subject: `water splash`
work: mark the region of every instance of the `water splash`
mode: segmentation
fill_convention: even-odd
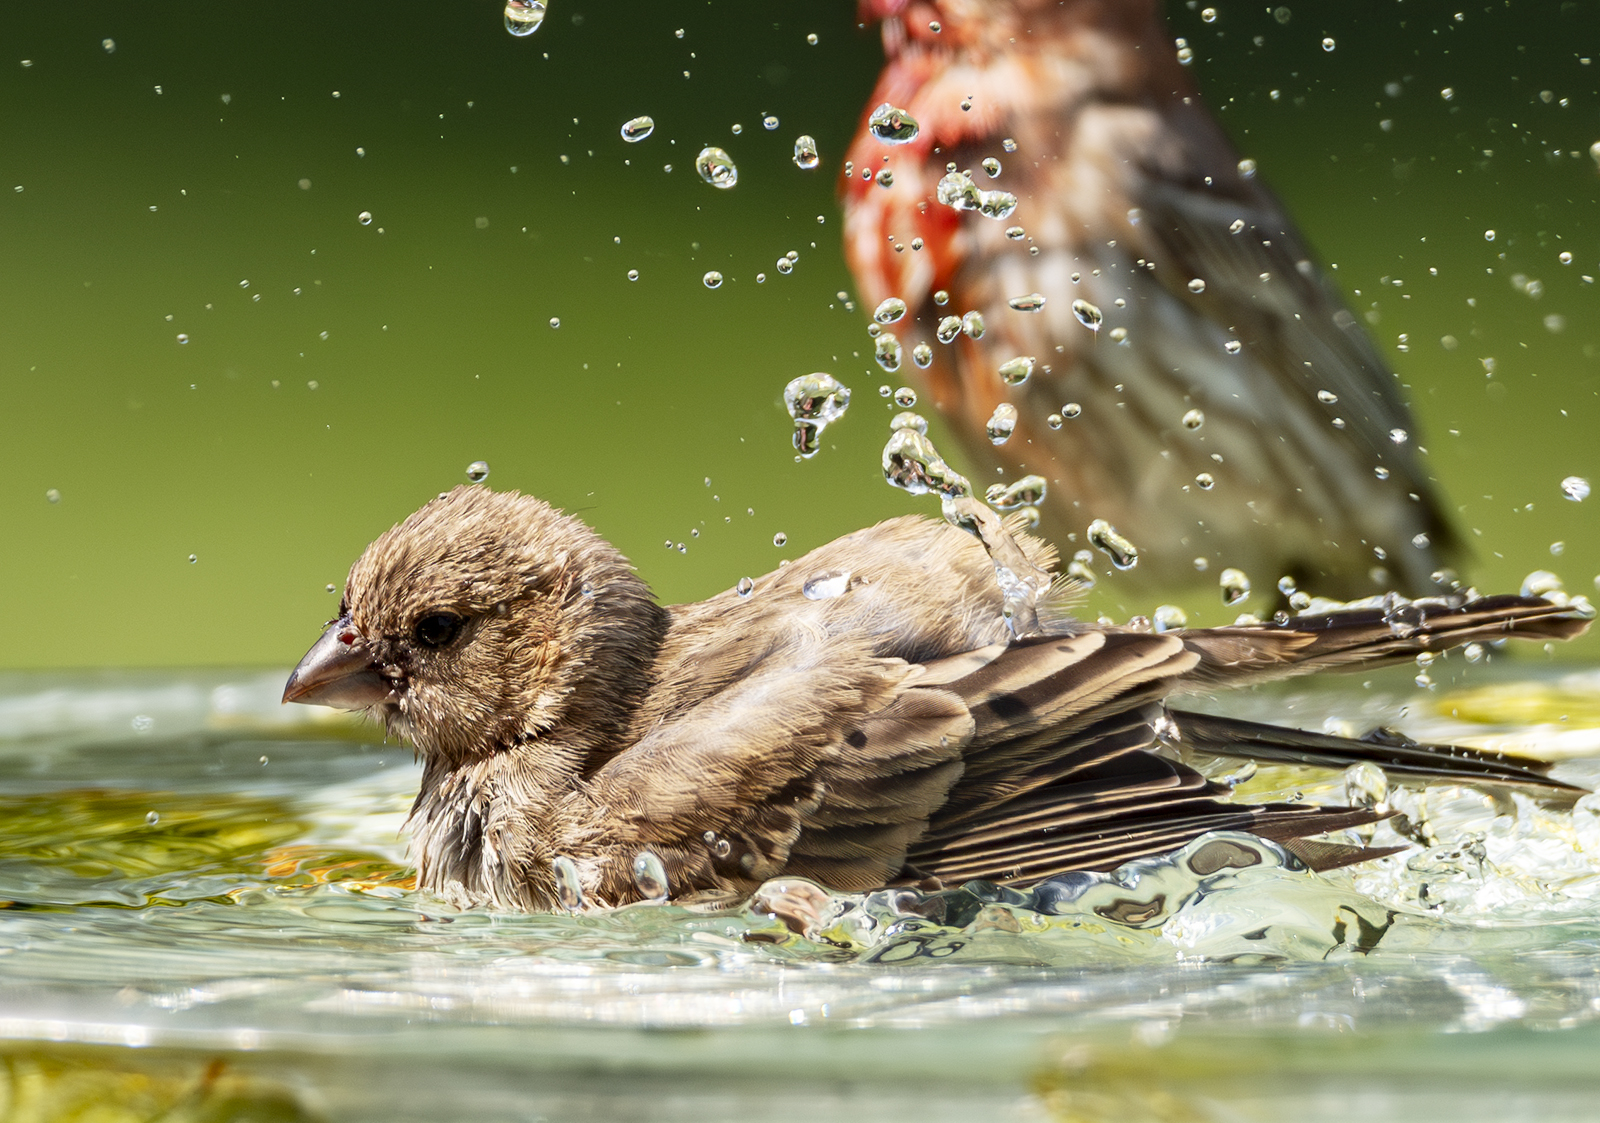
[[[504,26],[509,33],[516,37],[525,37],[537,31],[542,24],[547,14],[547,5],[540,0],[507,0],[504,10]]]
[[[708,146],[697,155],[695,165],[697,172],[704,181],[719,189],[730,189],[736,185],[738,178],[738,171],[732,159],[726,151],[718,147]]]
[[[919,128],[917,121],[906,111],[886,102],[875,108],[869,116],[868,129],[877,140],[888,145],[899,145],[907,143],[916,138]]]
[[[786,386],[783,395],[785,407],[795,425],[794,446],[803,458],[810,458],[818,451],[823,431],[831,424],[841,419],[848,409],[851,394],[849,389],[828,373],[818,372],[791,380]]]

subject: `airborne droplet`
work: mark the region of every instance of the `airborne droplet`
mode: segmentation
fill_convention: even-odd
[[[1251,592],[1251,580],[1242,570],[1229,567],[1221,572],[1219,580],[1223,604],[1230,607],[1248,598]]]
[[[705,273],[703,277],[703,284],[709,289],[715,289],[721,286],[724,279],[722,274],[719,271],[713,270]]]
[[[900,387],[893,392],[893,402],[902,409],[911,409],[917,404],[918,395],[911,387]]]
[[[1075,316],[1082,325],[1092,331],[1098,332],[1103,321],[1103,314],[1097,306],[1085,300],[1080,299],[1073,301],[1072,310]]]
[[[820,436],[826,427],[844,416],[849,404],[851,390],[841,384],[830,374],[818,372],[791,380],[784,389],[785,407],[795,423],[794,445],[804,459],[813,456],[820,446]]]
[[[621,137],[625,142],[636,143],[646,139],[654,130],[655,124],[652,118],[646,115],[642,115],[631,119],[622,125],[620,132]]]
[[[504,24],[507,31],[513,36],[522,37],[530,35],[537,31],[546,16],[546,5],[540,0],[508,0],[504,9]]]
[[[982,339],[986,329],[984,318],[980,312],[975,309],[964,314],[961,321],[961,329],[966,335],[975,340]]]
[[[1002,170],[1002,166],[999,160],[993,157],[988,157],[983,160],[981,165],[983,169],[990,178],[994,178],[1000,175]]]
[[[741,577],[735,587],[736,594],[742,598],[750,596],[753,592],[755,587],[753,580],[748,577]]]
[[[1096,519],[1088,526],[1088,538],[1091,544],[1106,554],[1114,566],[1120,570],[1128,570],[1134,568],[1138,561],[1138,549],[1132,542],[1118,532],[1114,526],[1104,519]]]
[[[999,403],[986,424],[986,433],[991,442],[996,445],[1003,445],[1012,436],[1018,421],[1018,409],[1010,403]]]
[[[1577,476],[1568,476],[1561,481],[1560,488],[1564,496],[1571,501],[1580,502],[1587,498],[1591,491],[1590,484],[1585,478]]]
[[[738,177],[737,169],[727,152],[718,147],[708,146],[699,153],[696,159],[696,170],[704,181],[720,189],[728,189],[736,185]]]
[[[809,135],[802,135],[795,140],[793,158],[795,165],[803,170],[812,170],[820,165],[820,157],[815,139]]]
[[[1034,372],[1036,359],[1032,356],[1017,356],[1000,365],[998,372],[1004,382],[1008,385],[1019,385],[1025,382]]]
[[[1204,279],[1200,278],[1193,278],[1187,283],[1187,287],[1190,292],[1195,294],[1199,294],[1204,292],[1206,288],[1206,283]]]
[[[888,297],[880,303],[874,311],[873,318],[878,324],[889,324],[898,321],[905,315],[907,308],[905,301],[897,297]]]
[[[1011,510],[1024,506],[1034,506],[1043,501],[1048,489],[1047,481],[1040,475],[1028,475],[1010,484],[996,483],[986,490],[985,499],[992,506],[1000,510]]]
[[[936,330],[936,338],[942,343],[948,344],[952,342],[961,334],[962,326],[962,321],[960,317],[952,315],[941,318]]]
[[[1007,302],[1012,309],[1021,312],[1036,313],[1042,311],[1046,303],[1046,297],[1040,293],[1035,292],[1010,298]]]
[[[885,144],[896,145],[907,143],[917,136],[919,129],[918,123],[909,113],[886,102],[878,106],[869,116],[868,127],[874,137]]]
[[[874,357],[879,366],[887,372],[897,372],[902,364],[902,347],[894,333],[886,331],[879,335],[875,343]]]
[[[919,369],[926,369],[931,365],[933,357],[932,347],[925,341],[920,341],[912,347],[911,355],[914,363]]]
[[[1196,409],[1191,409],[1184,414],[1182,418],[1182,423],[1185,428],[1191,430],[1196,430],[1203,426],[1205,419],[1203,411]]]
[[[486,480],[490,473],[489,465],[484,461],[479,460],[469,464],[466,470],[466,475],[471,483],[481,483]]]

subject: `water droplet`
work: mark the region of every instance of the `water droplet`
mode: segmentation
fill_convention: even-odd
[[[1248,598],[1251,592],[1251,583],[1249,577],[1242,570],[1230,567],[1223,570],[1219,577],[1223,605],[1230,607]]]
[[[882,467],[887,482],[914,495],[936,492],[948,498],[968,497],[971,493],[970,482],[950,468],[925,434],[914,429],[899,429],[892,432],[882,456]]]
[[[841,595],[848,589],[851,575],[849,570],[824,571],[814,575],[804,582],[801,589],[802,595],[807,599],[814,601],[832,599]]]
[[[902,429],[911,429],[923,434],[927,434],[928,424],[926,418],[915,412],[907,410],[895,414],[891,419],[889,425],[891,432]]]
[[[1195,479],[1196,485],[1203,490],[1210,491],[1215,485],[1215,480],[1211,473],[1205,472],[1201,472],[1196,475]]]
[[[983,315],[978,310],[973,310],[964,314],[961,320],[961,331],[974,340],[981,339],[985,333],[986,327]]]
[[[1060,430],[1064,424],[1064,419],[1060,413],[1051,413],[1046,416],[1046,423],[1049,428],[1053,430]]]
[[[1561,592],[1563,588],[1560,578],[1548,571],[1536,570],[1526,576],[1521,586],[1521,595],[1527,597],[1546,597],[1552,594]]]
[[[1584,477],[1574,476],[1568,476],[1561,481],[1560,490],[1567,499],[1576,502],[1581,502],[1589,496],[1591,489],[1589,482]]]
[[[1208,7],[1201,11],[1201,20],[1206,23],[1214,23],[1218,17],[1217,9]]]
[[[1035,506],[1042,502],[1049,488],[1044,477],[1037,475],[1027,475],[1010,484],[997,483],[986,489],[985,498],[990,505],[1000,510],[1011,510],[1024,506]]]
[[[504,24],[507,31],[513,36],[522,37],[530,35],[537,31],[545,17],[547,9],[542,0],[507,0],[504,12]]]
[[[1132,542],[1117,532],[1116,528],[1105,519],[1096,519],[1088,527],[1088,538],[1091,544],[1106,554],[1116,568],[1120,570],[1128,570],[1134,568],[1138,561],[1138,550]]]
[[[186,333],[177,333],[176,340],[180,345],[188,343],[190,338]]]
[[[1292,17],[1291,10],[1286,6],[1279,6],[1273,10],[1272,15],[1276,22],[1281,25],[1285,25],[1289,23]]]
[[[1324,404],[1333,404],[1339,401],[1338,395],[1333,392],[1324,389],[1317,392],[1317,399]]]
[[[1008,385],[1019,385],[1025,382],[1033,374],[1035,367],[1035,358],[1031,356],[1017,356],[1001,364],[998,369],[1001,378]]]
[[[1335,50],[1336,44],[1335,40],[1331,37],[1324,37],[1321,42],[1322,49],[1327,52],[1331,52]]]
[[[886,102],[878,106],[869,116],[868,127],[873,136],[885,144],[897,145],[909,142],[917,136],[919,129],[918,123],[905,111]]]
[[[1176,53],[1177,59],[1181,65],[1188,65],[1192,63],[1194,55],[1191,47],[1184,45],[1179,47]]]
[[[489,477],[490,469],[486,462],[481,460],[470,463],[466,470],[467,477],[471,483],[481,483]]]
[[[1288,602],[1290,607],[1297,612],[1301,612],[1310,607],[1311,601],[1311,596],[1303,591],[1297,590],[1289,596]]]
[[[716,289],[722,285],[724,278],[722,274],[718,271],[713,270],[705,273],[703,277],[703,282],[706,288],[711,289]]]
[[[1004,231],[1005,237],[1011,240],[1020,240],[1026,236],[1026,232],[1024,228],[1020,226],[1010,226]]]
[[[114,53],[116,49],[116,44],[113,38],[104,38],[101,44],[104,51],[108,54]]]
[[[1203,426],[1205,419],[1203,411],[1196,409],[1191,409],[1184,414],[1182,418],[1182,423],[1185,428],[1191,430],[1196,430]]]
[[[373,220],[372,212],[366,211],[361,211],[357,217],[358,223],[362,225],[370,225]]]
[[[655,125],[653,118],[647,115],[641,115],[629,120],[621,126],[620,135],[625,142],[632,143],[637,143],[649,137],[653,132]]]
[[[902,347],[894,333],[885,331],[880,334],[875,342],[874,357],[879,366],[887,372],[897,372],[902,364]]]
[[[994,445],[1003,445],[1012,436],[1018,421],[1018,409],[1010,403],[1000,403],[995,408],[986,425],[987,436]]]
[[[920,369],[926,369],[931,365],[933,358],[933,348],[925,341],[920,341],[912,347],[911,353],[914,364]]]
[[[777,532],[772,539],[774,547],[783,547],[788,541],[786,533],[782,532]]]
[[[1035,313],[1042,311],[1046,303],[1046,297],[1040,293],[1035,292],[1010,298],[1007,302],[1012,309],[1020,312]]]
[[[1244,230],[1245,224],[1244,219],[1235,219],[1228,228],[1230,233],[1237,234]]]
[[[960,317],[952,315],[942,318],[936,328],[936,337],[940,343],[950,344],[961,334],[962,326],[962,321]]]
[[[900,387],[893,392],[893,402],[902,409],[911,409],[917,404],[918,396],[911,387]]]
[[[812,170],[820,165],[820,157],[815,139],[809,135],[802,135],[795,140],[793,158],[795,165],[803,170]]]
[[[933,298],[936,305],[942,307],[948,304],[949,298],[949,293],[945,290],[942,289],[934,291]]]
[[[1252,158],[1245,157],[1238,161],[1237,169],[1242,178],[1251,179],[1256,175],[1258,168],[1257,162]]]
[[[1406,430],[1401,428],[1395,428],[1390,430],[1389,436],[1393,443],[1398,445],[1406,443],[1408,439],[1408,434]]]
[[[898,297],[891,296],[882,301],[873,312],[873,319],[880,324],[889,324],[898,321],[905,315],[907,308],[905,301]]]
[[[635,884],[643,898],[648,900],[665,901],[669,894],[669,885],[667,875],[661,859],[652,851],[645,849],[634,856],[632,863],[632,871]]]
[[[794,446],[803,458],[811,458],[820,447],[820,437],[826,427],[844,416],[849,404],[850,390],[828,373],[818,372],[791,380],[786,386],[783,395],[786,409],[795,423]]]
[[[1242,343],[1238,340],[1229,340],[1224,343],[1224,348],[1225,352],[1231,355],[1238,354],[1242,349]]]
[[[1206,288],[1206,283],[1204,279],[1200,278],[1193,278],[1187,283],[1187,287],[1190,292],[1195,294],[1199,294],[1204,292]]]
[[[1092,331],[1099,332],[1103,319],[1103,314],[1097,306],[1085,300],[1079,299],[1073,301],[1072,310],[1080,324]]]
[[[876,180],[879,186],[887,189],[893,185],[894,179],[892,170],[888,168],[882,168],[876,174]]]
[[[1425,549],[1429,547],[1430,543],[1430,537],[1425,533],[1419,533],[1413,536],[1411,540],[1413,546],[1418,549]]]
[[[708,146],[701,151],[696,158],[696,170],[704,181],[719,189],[730,189],[737,183],[738,175],[737,169],[727,152],[718,147]]]
[[[1484,234],[1485,240],[1491,242],[1495,240],[1496,232],[1492,229],[1487,229]]]
[[[988,157],[983,160],[981,165],[984,171],[992,178],[998,177],[1001,173],[1002,169],[1001,161],[993,157]]]
[[[155,825],[159,823],[160,819],[159,813],[153,810],[148,812],[145,818],[146,825]]]
[[[815,33],[810,33],[806,36],[806,40],[809,45],[817,45],[819,41],[819,36]]]
[[[1073,419],[1079,417],[1082,412],[1082,408],[1080,404],[1075,402],[1069,402],[1064,405],[1061,410],[1061,415],[1068,419]]]
[[[1152,614],[1152,624],[1155,631],[1161,633],[1183,628],[1187,625],[1187,615],[1181,607],[1169,604],[1164,604],[1157,607]]]
[[[753,592],[755,587],[753,580],[748,577],[741,577],[735,587],[736,594],[742,598],[750,596]]]
[[[553,329],[559,329],[561,325],[560,317],[551,317],[549,321],[549,326]]]
[[[54,488],[46,489],[45,496],[48,503],[55,504],[59,503],[61,499],[61,494],[59,490]]]
[[[637,281],[639,277],[639,272],[635,269],[630,269],[627,273],[627,279],[630,281]]]
[[[188,557],[188,562],[192,565],[197,563],[198,559],[196,554],[191,553]]]
[[[765,115],[762,120],[763,127],[768,131],[774,131],[778,129],[780,124],[779,118],[774,115]]]
[[[1573,259],[1572,254],[1566,251],[1562,251],[1558,256],[1560,263],[1564,265],[1570,265]]]
[[[1297,589],[1297,580],[1291,575],[1284,575],[1277,581],[1277,588],[1280,593],[1286,597],[1292,595]]]
[[[561,907],[569,911],[580,911],[584,906],[584,896],[576,863],[568,856],[556,856],[551,861],[555,884],[557,900]]]

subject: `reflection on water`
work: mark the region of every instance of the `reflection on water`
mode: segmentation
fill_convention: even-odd
[[[1516,1033],[1578,1027],[1563,1049],[1591,1041],[1600,1003],[1600,821],[1593,798],[1554,804],[1449,785],[1383,793],[1404,815],[1379,826],[1370,841],[1411,847],[1383,861],[1318,877],[1275,846],[1245,835],[1208,835],[1171,857],[1019,891],[987,885],[834,897],[801,881],[770,884],[753,904],[719,908],[642,905],[602,914],[521,916],[458,912],[412,889],[399,830],[419,777],[409,751],[338,719],[276,704],[282,675],[11,676],[0,684],[0,1037],[12,1040],[0,1080],[0,1118],[67,1118],[39,1096],[125,1098],[117,1081],[137,1070],[146,1099],[167,1088],[172,1117],[232,1118],[204,1106],[232,1097],[297,1112],[337,1103],[340,1119],[400,1103],[442,1119],[439,1103],[525,1104],[530,1071],[571,1117],[620,1113],[626,1096],[660,1097],[659,1080],[686,1080],[703,1119],[788,1103],[782,1080],[716,1104],[702,1098],[758,1053],[788,1074],[850,1068],[880,1096],[907,1081],[970,1075],[969,1093],[1016,1097],[1031,1079],[1033,1108],[1084,1119],[1115,1106],[1154,1118],[1211,1118],[1162,1112],[1159,1095],[1214,1095],[1227,1072],[1210,1034],[1235,1034],[1258,1061],[1286,1025],[1368,1043],[1294,1058],[1314,1084],[1349,1064],[1370,1076],[1393,1048],[1420,1063],[1456,1064],[1438,1031]],[[1596,754],[1594,681],[1488,682],[1435,695],[1410,689],[1407,676],[1293,694],[1261,693],[1241,701],[1303,725],[1363,723],[1411,703],[1408,731]],[[1343,800],[1357,776],[1264,767],[1241,786],[1253,797]],[[357,1069],[380,1082],[366,1097],[319,1099],[281,1091],[308,1082],[324,1097]],[[598,1063],[635,1080],[571,1099],[566,1083]],[[71,1050],[96,1045],[162,1047],[135,1060]],[[858,1031],[842,1060],[833,1035],[792,1037],[797,1026]],[[698,1030],[701,1048],[637,1030]],[[1154,1090],[1129,1076],[1142,1064],[1166,1073]],[[1593,765],[1576,758],[1563,774],[1594,783]],[[491,1081],[456,1061],[509,1066]],[[1497,707],[1527,723],[1512,729],[1492,726]],[[215,1075],[188,1049],[228,1058]],[[893,1032],[920,1027],[911,1056]],[[990,1044],[968,1048],[975,1022]]]

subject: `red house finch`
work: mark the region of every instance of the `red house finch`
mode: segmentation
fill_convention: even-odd
[[[846,252],[868,309],[897,297],[909,310],[884,326],[898,345],[878,348],[890,366],[927,366],[920,379],[972,456],[989,470],[1043,475],[1049,488],[1041,509],[1053,539],[1106,518],[1142,548],[1138,573],[1164,585],[1192,577],[1196,558],[1272,580],[1286,573],[1315,594],[1348,597],[1396,587],[1415,594],[1438,590],[1431,576],[1457,549],[1457,539],[1415,454],[1415,427],[1390,370],[1347,309],[1288,215],[1204,109],[1153,0],[863,0],[866,15],[881,19],[888,60],[865,116],[845,169]]]

